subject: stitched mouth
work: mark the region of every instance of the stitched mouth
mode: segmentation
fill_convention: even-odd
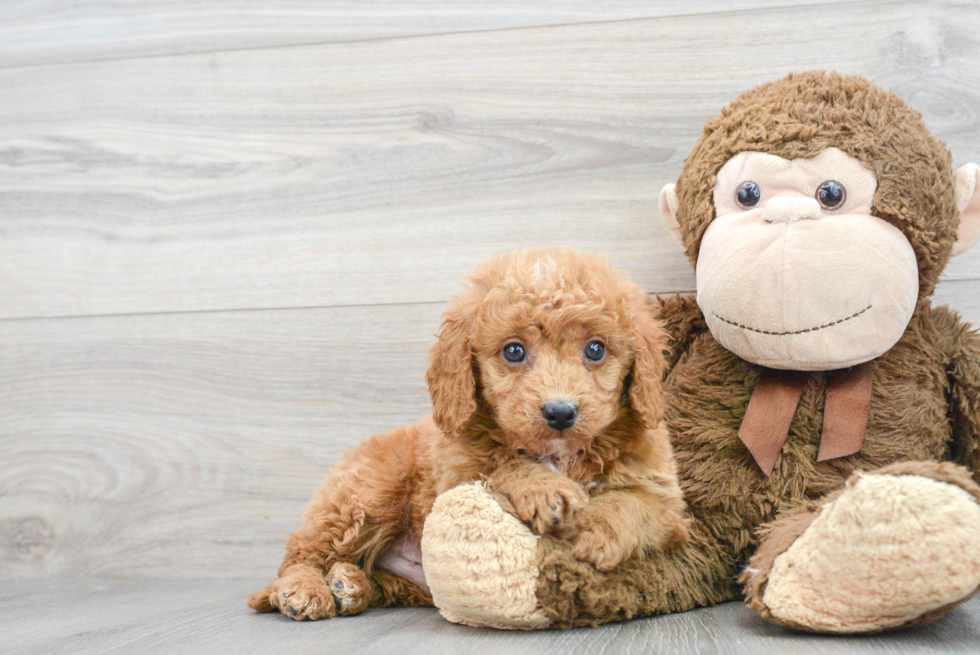
[[[821,325],[799,330],[779,332],[764,330],[732,321],[712,312],[715,317],[727,324],[743,329],[762,334],[774,336],[781,336],[794,335],[813,332],[835,326],[858,317],[871,309],[873,305],[868,305],[867,307],[849,316]]]

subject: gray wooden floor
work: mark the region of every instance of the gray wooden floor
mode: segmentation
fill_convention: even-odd
[[[362,615],[315,622],[297,622],[278,614],[258,615],[245,607],[245,598],[265,581],[65,580],[6,581],[0,588],[0,652],[61,654],[166,652],[186,654],[209,653],[360,653],[408,655],[438,655],[449,653],[598,655],[618,653],[656,654],[776,654],[813,655],[835,652],[854,654],[923,653],[977,653],[980,642],[980,599],[975,599],[931,627],[862,637],[832,637],[794,633],[765,623],[739,603],[588,629],[518,633],[469,628],[448,623],[433,609],[372,610]]]

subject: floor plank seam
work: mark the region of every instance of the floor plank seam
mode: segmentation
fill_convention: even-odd
[[[181,52],[83,58],[69,61],[52,62],[40,64],[6,65],[0,64],[0,71],[8,71],[81,65],[112,61],[129,61],[213,55],[232,53],[340,46],[467,35],[514,32],[532,30],[563,29],[580,26],[597,26],[649,21],[672,20],[686,18],[749,14],[761,12],[786,11],[814,5],[787,4],[778,6],[752,9],[679,14],[598,21],[592,21],[519,26],[478,30],[470,30],[364,38],[338,41],[312,42]],[[831,9],[837,7],[866,7],[878,5],[915,4],[933,6],[928,0],[869,0],[862,2],[840,0],[819,5],[824,8]]]
[[[444,305],[448,302],[449,298],[443,301],[415,301],[403,302],[335,304],[331,305],[285,306],[241,308],[226,308],[183,310],[174,310],[147,312],[87,314],[71,315],[29,316],[0,317],[0,324],[6,323],[53,320],[95,319],[138,317],[194,315],[203,314],[224,314],[281,311],[319,311],[333,309],[343,309],[383,307],[433,306]],[[657,295],[666,296],[678,294],[695,294],[695,290],[680,290],[678,291],[658,291],[646,292],[652,297]]]
[[[281,311],[318,311],[334,309],[346,309],[380,307],[434,306],[447,304],[449,298],[442,300],[395,302],[357,303],[344,303],[325,305],[307,305],[229,308],[214,308],[183,310],[169,310],[146,312],[127,312],[84,314],[60,314],[40,316],[22,316],[0,317],[0,324],[7,323],[55,320],[95,319],[139,317],[193,315],[204,314],[224,314]],[[677,295],[696,295],[696,289],[649,291],[645,292],[652,298],[659,296],[666,297]],[[941,284],[948,287],[980,282],[980,278],[967,278],[963,279],[940,279]]]

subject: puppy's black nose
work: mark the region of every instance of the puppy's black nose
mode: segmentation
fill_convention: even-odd
[[[578,412],[575,404],[568,401],[555,401],[547,403],[543,408],[542,414],[549,427],[558,431],[562,431],[567,429],[574,425]]]

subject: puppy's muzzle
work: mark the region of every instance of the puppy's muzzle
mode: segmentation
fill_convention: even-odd
[[[576,420],[578,413],[577,406],[573,403],[569,401],[554,401],[546,403],[542,410],[542,415],[550,428],[560,432],[565,430],[573,426]]]

